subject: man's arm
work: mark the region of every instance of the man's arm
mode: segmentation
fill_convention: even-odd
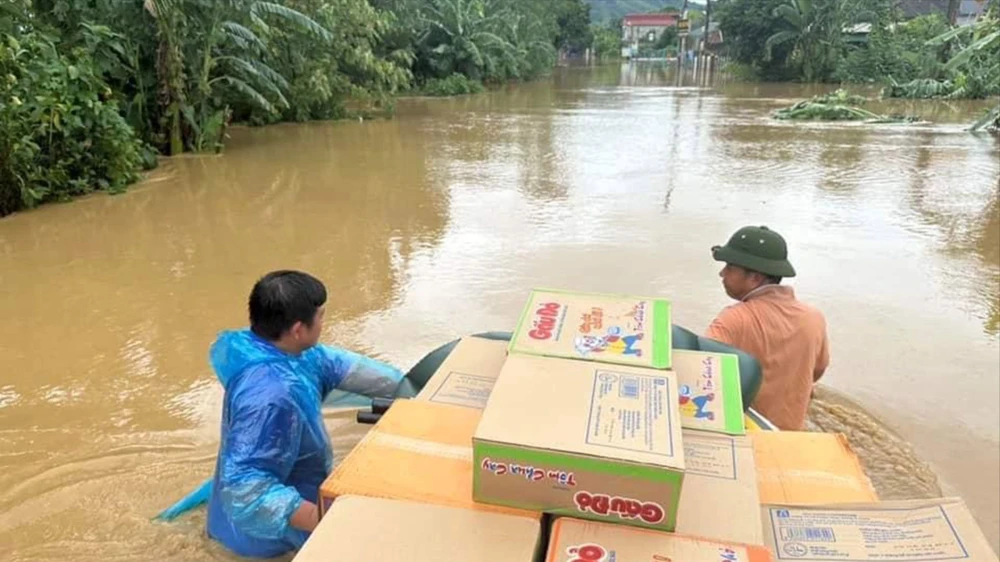
[[[284,536],[290,526],[310,531],[316,524],[315,505],[304,500],[294,487],[285,484],[297,457],[301,440],[302,420],[297,407],[288,397],[275,397],[265,388],[252,391],[236,392],[230,406],[228,426],[220,453],[219,493],[223,508],[240,531],[257,538],[276,540]]]
[[[320,355],[323,400],[334,389],[374,398],[392,398],[404,374],[398,369],[384,362],[344,349],[320,344],[316,346]]]
[[[813,375],[814,383],[820,380],[829,366],[830,359],[829,340],[824,326],[823,339]]]

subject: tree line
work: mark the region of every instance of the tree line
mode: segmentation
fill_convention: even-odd
[[[726,50],[738,72],[746,77],[774,81],[866,83],[881,82],[891,87],[887,93],[911,97],[985,98],[1000,93],[1000,1],[990,0],[985,12],[973,26],[954,27],[944,14],[934,13],[906,20],[894,0],[715,0],[715,16],[725,39]],[[951,0],[949,10],[952,17],[960,2]]]
[[[560,51],[580,52],[594,42],[589,7],[583,0],[123,0],[3,0],[0,11],[0,216],[45,202],[64,199],[96,190],[119,191],[137,179],[140,170],[155,166],[158,155],[220,150],[231,122],[255,124],[391,114],[395,98],[402,93],[446,95],[478,91],[486,85],[536,78],[552,70]]]

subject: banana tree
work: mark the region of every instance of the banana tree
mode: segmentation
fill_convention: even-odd
[[[505,20],[510,15],[496,2],[489,0],[429,0],[421,11],[420,20],[426,27],[417,44],[429,54],[429,62],[436,74],[443,77],[458,72],[475,79],[495,78],[504,58],[510,56],[514,47],[501,35]]]
[[[945,65],[945,70],[959,74],[959,78],[973,77],[975,81],[982,85],[985,94],[991,96],[1000,95],[1000,7],[994,2],[987,13],[981,16],[974,25],[957,27],[928,41],[929,46],[967,42]],[[972,125],[969,130],[976,131],[986,128],[1000,132],[1000,103]]]
[[[267,38],[273,23],[291,26],[325,42],[332,40],[332,34],[314,20],[292,8],[273,2],[238,0],[145,0],[145,7],[156,21],[159,40],[158,66],[161,88],[160,101],[164,109],[166,128],[169,132],[171,155],[184,151],[184,123],[191,132],[190,145],[196,150],[218,146],[230,110],[221,102],[228,96],[237,96],[268,112],[275,112],[278,106],[287,108],[288,104],[283,93],[289,86],[285,78],[266,63],[268,52]],[[186,72],[187,66],[192,69],[190,77]]]
[[[773,14],[783,22],[785,29],[772,34],[765,43],[769,56],[777,46],[791,42],[793,46],[792,56],[797,64],[801,66],[803,78],[810,82],[827,80],[835,69],[843,42],[843,31],[846,26],[861,22],[872,22],[877,19],[875,14],[863,6],[860,0],[788,0],[775,8]]]

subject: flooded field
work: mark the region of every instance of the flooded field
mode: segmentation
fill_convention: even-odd
[[[320,123],[236,130],[224,156],[185,156],[168,162],[123,196],[97,196],[0,219],[0,559],[16,561],[232,560],[203,536],[203,511],[166,526],[149,519],[211,474],[217,445],[221,392],[207,364],[207,347],[219,330],[245,325],[246,293],[259,275],[276,268],[302,268],[324,279],[330,292],[325,339],[408,367],[439,344],[473,331],[510,329],[531,286],[553,286],[665,295],[674,300],[677,324],[701,332],[727,300],[708,249],[745,224],[768,224],[789,240],[798,296],[825,311],[830,328],[832,363],[811,413],[814,428],[848,433],[883,497],[921,497],[945,492],[966,498],[995,549],[1000,541],[1000,167],[997,139],[963,130],[985,104],[908,102],[889,109],[925,116],[927,125],[791,124],[770,119],[771,111],[829,87],[723,83],[698,88],[659,66],[560,70],[553,79],[467,98],[403,100],[391,121]],[[348,414],[330,415],[336,453],[342,457],[363,433]]]

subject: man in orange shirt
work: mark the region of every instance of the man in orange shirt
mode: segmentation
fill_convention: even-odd
[[[803,430],[814,383],[821,378],[829,364],[830,357],[825,317],[815,308],[796,299],[793,288],[780,284],[783,278],[794,277],[796,273],[788,259],[786,242],[781,235],[765,226],[748,226],[737,231],[725,245],[711,248],[714,259],[726,264],[719,274],[727,294],[739,302],[723,309],[707,330],[706,337],[731,345],[752,355],[760,361],[763,373],[761,388],[752,406],[781,430]]]

